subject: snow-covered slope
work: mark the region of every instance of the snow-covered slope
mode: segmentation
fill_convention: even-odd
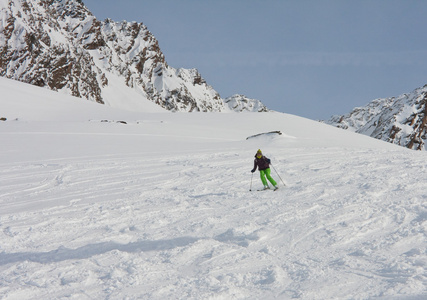
[[[401,95],[397,97],[377,99],[365,106],[356,108],[348,114],[344,115],[333,116],[327,123],[334,126],[370,136],[375,138],[416,150],[426,150],[425,144],[427,139],[427,86],[415,90],[411,93]]]
[[[1,299],[317,299],[426,299],[427,219],[425,171],[426,152],[418,152],[295,116],[279,113],[260,114],[140,113],[119,110],[0,78],[1,91],[8,97],[0,97],[0,116],[8,120],[0,122],[0,294]],[[273,161],[272,175],[280,184],[279,191],[256,192],[261,185],[258,175],[251,177],[253,157],[258,147]],[[283,134],[245,140],[247,136],[279,129]]]
[[[229,107],[215,90],[204,80],[196,69],[176,69],[168,65],[157,40],[144,24],[133,22],[115,22],[111,20],[99,21],[84,5],[81,0],[0,0],[0,76],[10,78],[112,106],[132,110],[145,110],[145,102],[149,100],[168,110],[175,111],[204,111],[227,112]]]

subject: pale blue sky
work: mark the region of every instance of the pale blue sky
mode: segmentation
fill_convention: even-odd
[[[236,93],[260,100],[271,109],[314,119],[326,119],[335,114],[343,114],[358,106],[362,106],[377,98],[396,96],[427,84],[427,1],[419,0],[235,0],[82,0],[98,19],[103,20],[108,17],[115,21],[127,20],[144,23],[157,39],[169,65],[176,68],[197,68],[205,79],[224,98]]]

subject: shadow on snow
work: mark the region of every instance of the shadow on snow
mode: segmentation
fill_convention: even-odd
[[[19,262],[28,261],[46,264],[76,259],[86,259],[94,256],[99,255],[115,250],[132,253],[171,250],[180,247],[188,246],[200,240],[208,240],[206,238],[182,237],[168,240],[150,241],[141,241],[125,244],[121,244],[113,242],[106,242],[95,244],[91,244],[74,249],[62,247],[48,252],[42,252],[0,253],[0,265],[4,265]],[[219,242],[233,244],[242,247],[248,247],[251,241],[255,241],[259,239],[255,234],[247,235],[236,235],[231,228],[225,232],[212,238]]]
[[[167,240],[151,241],[140,241],[127,244],[120,244],[113,242],[107,242],[87,245],[76,249],[70,249],[63,247],[53,251],[36,253],[27,252],[17,253],[0,253],[0,265],[25,261],[30,261],[45,264],[76,259],[86,259],[96,255],[104,254],[110,251],[117,250],[130,253],[144,252],[168,250],[189,245],[199,240],[198,238],[185,237]]]

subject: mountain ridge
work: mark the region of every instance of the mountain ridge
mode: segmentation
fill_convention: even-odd
[[[58,91],[100,103],[118,107],[124,106],[138,110],[146,101],[150,101],[169,111],[182,111],[186,112],[199,111],[226,112],[232,110],[215,90],[206,81],[196,69],[176,69],[168,65],[157,40],[144,24],[124,21],[116,22],[109,19],[100,22],[80,0],[63,0],[59,1],[45,0],[0,0],[0,17],[3,21],[0,25],[0,76],[9,78]],[[247,98],[248,106],[237,111],[246,111],[251,107],[266,107],[258,100]],[[131,96],[125,96],[117,92],[111,92],[111,85],[117,90],[131,90]],[[140,99],[138,104],[136,98]]]
[[[397,97],[383,98],[376,99],[372,101],[365,106],[354,108],[349,114],[332,116],[326,123],[344,129],[367,135],[375,138],[415,150],[426,150],[427,132],[427,85],[416,89],[410,93],[403,94]]]

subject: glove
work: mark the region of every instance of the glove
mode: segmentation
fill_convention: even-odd
[[[254,173],[255,171],[255,169],[252,169],[251,172]]]
[[[271,161],[270,158],[269,160],[268,158],[267,161],[270,165]]]

